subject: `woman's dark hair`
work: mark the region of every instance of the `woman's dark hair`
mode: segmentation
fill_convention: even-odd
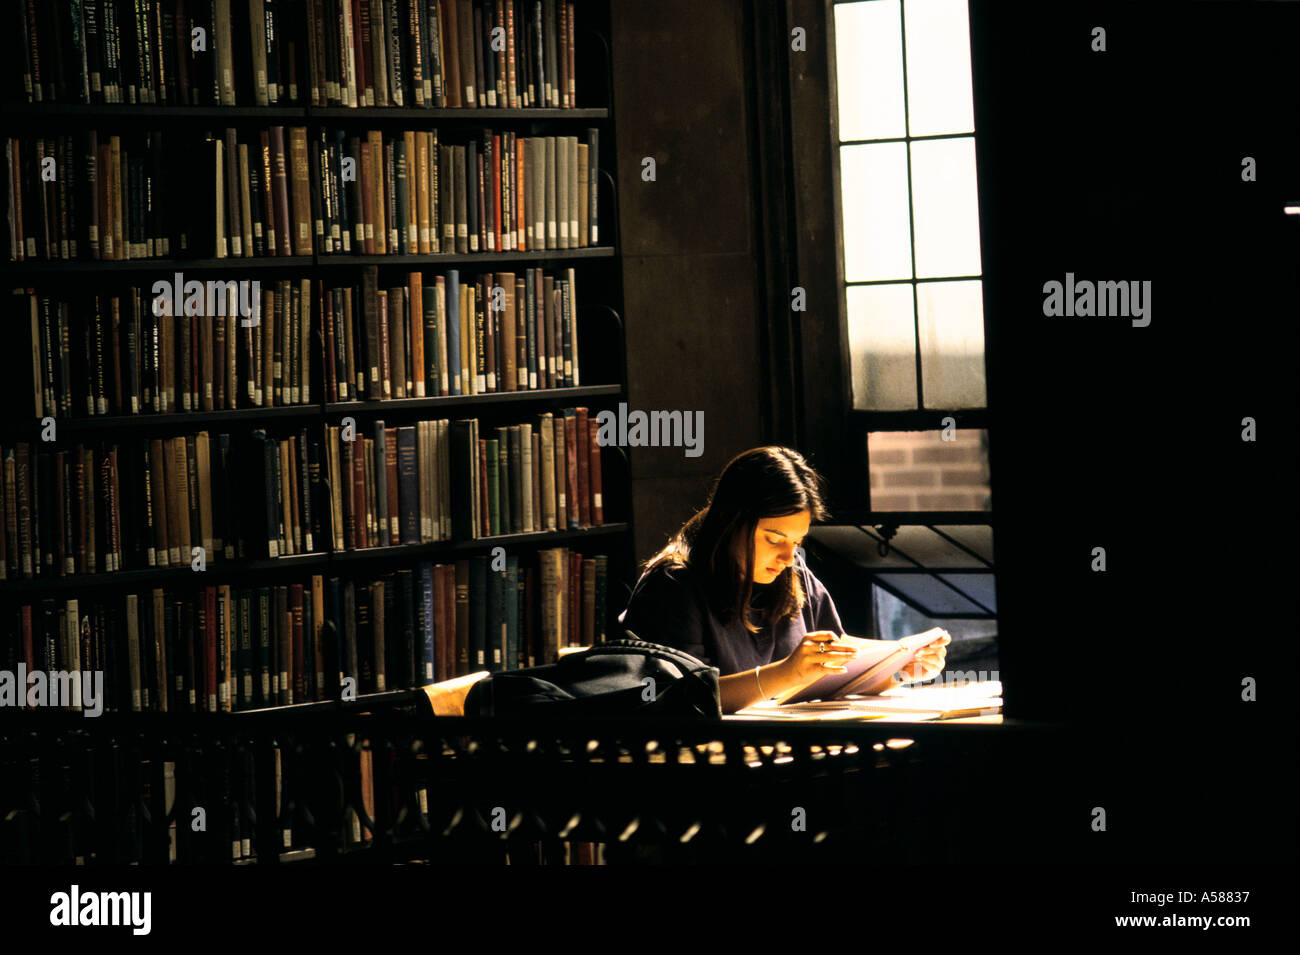
[[[748,612],[753,593],[753,540],[759,520],[809,511],[813,522],[826,520],[827,514],[823,499],[823,480],[799,452],[780,446],[763,446],[735,455],[715,481],[707,504],[689,519],[662,550],[645,562],[644,571],[663,563],[688,569],[701,585],[712,606],[725,623],[739,618],[750,632],[760,630]],[[759,623],[768,623],[792,617],[801,610],[805,597],[799,574],[791,564],[769,586]]]

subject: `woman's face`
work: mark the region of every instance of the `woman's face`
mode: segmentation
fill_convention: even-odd
[[[805,510],[784,517],[764,518],[759,521],[754,536],[754,582],[761,584],[772,583],[795,559],[795,548],[800,546],[810,527],[811,516],[809,511]]]

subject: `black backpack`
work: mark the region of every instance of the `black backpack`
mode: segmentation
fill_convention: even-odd
[[[634,716],[720,719],[719,670],[676,648],[634,639],[621,639],[562,656],[556,663],[517,670],[497,672],[473,684],[465,701],[465,716],[553,715],[583,717]]]

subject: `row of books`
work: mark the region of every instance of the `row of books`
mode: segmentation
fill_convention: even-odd
[[[199,184],[196,200],[200,204],[200,224],[190,242],[194,255],[216,257],[310,256],[313,246],[310,216],[314,203],[310,184],[311,170],[306,126],[274,126],[259,130],[253,142],[240,142],[235,128],[226,128],[221,136],[209,135],[204,142],[198,165]]]
[[[575,6],[572,0],[427,0],[307,0],[307,41],[310,52],[311,102],[317,106],[486,108],[569,107],[576,105],[575,52]]]
[[[521,137],[510,131],[465,132],[463,144],[440,140],[437,129],[349,136],[345,130],[320,128],[309,141],[307,126],[276,126],[240,133],[233,126],[201,138],[154,130],[125,135],[88,130],[80,133],[4,139],[7,180],[6,212],[11,260],[124,260],[159,258],[251,258],[337,254],[440,254],[582,248],[598,243],[598,129],[588,128],[585,143],[576,136]]]
[[[581,248],[598,243],[598,128],[588,127],[585,142],[575,135],[521,136],[513,132],[487,129],[465,134],[465,142],[450,142],[436,130],[368,131],[364,137],[339,129],[320,129],[311,144],[311,165],[318,188],[312,196],[313,223],[319,254],[410,254],[465,253]]]
[[[359,286],[315,287],[318,319],[312,321],[310,280],[231,280],[185,281],[183,273],[142,288],[57,298],[18,288],[10,304],[30,343],[32,407],[37,419],[306,405],[312,403],[313,330],[323,324],[325,397],[330,402],[436,397],[577,386],[580,382],[574,269],[552,277],[539,269],[483,274],[464,284],[457,269],[435,277],[409,272],[406,285],[379,289],[377,267],[364,267]]]
[[[120,294],[93,293],[74,301],[37,294],[33,288],[14,290],[22,324],[30,329],[35,417],[125,415],[311,404],[311,280],[273,280],[263,289],[259,281],[181,281],[178,295],[171,278],[148,289],[132,287]]]
[[[297,89],[300,10],[280,0],[79,0],[69,3],[46,0],[14,0],[5,23],[19,49],[10,50],[22,75],[16,77],[28,102],[114,103],[183,105],[236,104],[274,105],[299,102]]]
[[[293,482],[275,483],[282,471],[278,468],[253,485],[260,488],[270,479],[299,521],[285,520],[285,530],[293,542],[278,534],[286,553],[312,551],[319,531],[319,512],[311,508],[320,470],[313,457],[319,450],[303,433],[270,443],[263,432],[239,443],[227,434],[210,435],[205,431],[176,437],[144,439],[126,444],[77,445],[67,450],[45,450],[23,442],[1,449],[4,532],[0,537],[0,575],[5,579],[108,573],[120,570],[193,565],[199,549],[204,566],[214,560],[266,556],[267,532],[234,497],[240,487],[257,478],[273,453]]]
[[[369,131],[363,136],[321,127],[308,143],[306,127],[272,127],[257,134],[261,142],[241,143],[234,128],[206,141],[201,176],[212,181],[212,242],[193,240],[194,252],[217,258],[312,254],[313,239],[318,254],[439,254],[581,248],[596,244],[598,233],[598,129],[589,127],[584,143],[576,135],[521,137],[511,131],[465,133],[465,143],[449,143],[435,130]],[[289,172],[286,176],[284,144],[287,135]]]
[[[100,135],[94,129],[84,134],[4,139],[7,179],[6,213],[11,260],[103,259],[120,260],[186,255],[186,232],[182,231],[181,207],[172,201],[178,197],[167,173],[163,133],[155,130],[128,135]]]
[[[369,434],[357,431],[349,441],[347,428],[327,425],[327,457],[334,550],[341,551],[445,539],[462,540],[600,526],[604,523],[603,480],[597,418],[582,407],[539,414],[533,422],[487,428],[476,419],[428,421],[396,428],[376,420]],[[421,452],[420,428],[432,429],[432,457]],[[413,495],[433,494],[433,502],[415,501]]]
[[[6,205],[10,258],[17,261],[94,259],[112,261],[159,258],[283,256],[312,254],[311,196],[306,127],[273,126],[259,131],[253,143],[238,143],[234,128],[199,140],[153,130],[126,135],[102,134],[95,130],[47,137],[5,138],[8,199]]]
[[[19,604],[5,613],[0,659],[7,671],[101,672],[104,678],[101,700],[60,699],[69,708],[90,706],[106,712],[223,712],[340,698],[440,681],[478,671],[496,672],[555,662],[561,647],[592,645],[606,638],[608,557],[552,547],[532,555],[476,556],[353,578],[313,575],[305,582],[242,586],[224,584],[195,588],[157,587],[101,599],[53,598]],[[14,699],[5,705],[52,704],[46,700]]]
[[[575,6],[572,0],[203,0],[80,0],[72,3],[14,0],[9,18],[12,79],[28,102],[137,103],[180,105],[275,105],[299,103],[299,50],[306,48],[308,101],[317,106],[566,108],[576,105]]]
[[[471,283],[462,283],[458,269],[433,277],[409,272],[406,285],[380,289],[376,267],[365,267],[360,286],[318,287],[325,345],[324,384],[328,401],[464,395],[545,388],[575,387],[580,384],[575,270],[567,269],[559,276],[546,275],[541,269],[481,274]]]
[[[374,422],[369,435],[347,427],[328,428],[326,458],[329,498],[321,501],[330,508],[335,551],[449,540],[457,528],[454,516],[456,509],[464,509],[468,500],[451,498],[453,469],[466,464],[452,460],[451,425],[445,418],[397,427],[387,426],[382,419]],[[268,547],[279,516],[268,503]]]
[[[532,423],[498,427],[481,438],[479,419],[422,421],[395,427],[376,420],[368,433],[327,425],[326,446],[306,429],[276,437],[259,428],[246,435],[196,433],[116,444],[76,445],[66,450],[47,450],[22,442],[0,450],[3,479],[0,483],[0,579],[25,579],[171,567],[203,569],[213,561],[323,553],[331,542],[335,551],[592,527],[604,523],[602,468],[596,419],[583,408],[570,408],[557,415],[545,412]],[[240,490],[254,490],[256,506],[240,506]]]

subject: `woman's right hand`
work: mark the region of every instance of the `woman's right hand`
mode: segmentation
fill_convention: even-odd
[[[809,633],[782,663],[783,673],[789,686],[806,686],[830,673],[845,672],[847,661],[857,654],[857,650],[849,644],[838,642],[839,634],[829,631],[815,631]]]

